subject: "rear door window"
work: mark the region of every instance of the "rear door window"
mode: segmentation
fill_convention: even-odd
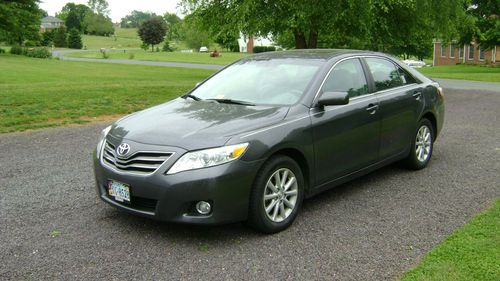
[[[375,89],[377,92],[401,86],[405,84],[398,70],[395,65],[391,62],[385,59],[377,58],[366,58],[366,63],[367,63],[375,83]]]

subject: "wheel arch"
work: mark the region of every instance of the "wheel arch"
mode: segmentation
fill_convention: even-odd
[[[295,148],[289,147],[285,147],[287,148],[281,148],[271,153],[267,159],[268,160],[277,155],[282,155],[287,156],[291,158],[298,164],[301,169],[304,179],[305,187],[305,191],[309,190],[311,178],[311,170],[309,166],[308,162],[304,154],[299,150]]]
[[[426,112],[422,117],[421,119],[426,119],[430,121],[433,127],[434,138],[433,142],[434,141],[437,139],[438,130],[437,125],[437,120],[435,116],[432,112]]]

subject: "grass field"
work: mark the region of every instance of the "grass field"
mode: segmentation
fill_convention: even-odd
[[[137,34],[137,29],[133,28],[115,28],[115,36],[106,37],[102,36],[84,35],[82,37],[83,44],[86,49],[115,48],[139,48],[142,44],[141,40]]]
[[[227,65],[248,55],[245,53],[222,53],[221,57],[214,58],[210,57],[208,53],[198,53],[196,52],[192,53],[170,52],[153,52],[141,50],[125,50],[127,51],[119,50],[110,50],[106,53],[109,55],[109,59],[130,59],[131,54],[133,54],[135,60],[161,61],[180,62],[195,63]],[[79,52],[67,54],[67,56],[74,57],[93,58],[102,59],[103,57],[99,51],[92,52],[88,51],[86,52]]]
[[[423,261],[414,269],[408,272],[402,277],[401,281],[429,281],[433,280],[440,281],[500,281],[500,199],[498,199],[492,208],[478,215],[462,228],[457,230],[443,242],[424,257]]]
[[[53,60],[34,59],[21,56],[5,55],[0,55],[0,114],[0,133],[89,122],[112,116],[112,118],[170,100],[180,95],[213,72],[208,70],[156,67],[131,65],[87,63]]]
[[[428,67],[417,69],[427,76],[433,78],[445,78],[449,79],[470,80],[492,82],[500,82],[500,67],[490,67],[474,65],[450,65],[446,66],[442,66]]]

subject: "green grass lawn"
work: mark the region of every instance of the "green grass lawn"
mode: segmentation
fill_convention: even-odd
[[[137,61],[138,60],[159,61],[180,62],[193,63],[212,64],[227,65],[248,55],[245,53],[222,53],[222,56],[216,58],[210,57],[208,53],[200,53],[196,52],[192,53],[170,52],[153,52],[141,50],[110,50],[106,53],[109,55],[109,59],[130,59],[131,53]],[[93,52],[90,51],[86,52],[79,52],[67,54],[67,56],[76,57],[103,59],[103,55],[98,51]]]
[[[426,67],[418,69],[421,72],[427,76],[433,78],[445,78],[449,79],[470,80],[480,81],[495,82],[500,82],[500,67],[490,67],[474,65],[448,65],[444,66]]]
[[[86,49],[115,48],[140,48],[142,42],[139,37],[137,33],[137,29],[133,28],[115,28],[115,36],[111,36],[107,37],[103,36],[85,35],[82,36],[83,45],[84,45]]]
[[[500,200],[497,200],[493,207],[486,211],[478,215],[462,228],[457,230],[449,237],[424,257],[421,263],[416,268],[409,271],[402,277],[402,281],[428,281],[432,280],[441,281],[471,281],[475,280],[482,281],[496,281],[500,280]]]
[[[87,63],[66,61],[37,59],[10,55],[0,55],[0,133],[10,132],[88,122],[105,117],[117,118],[121,115],[129,113],[170,100],[184,93],[198,82],[210,75],[214,71],[183,68],[171,68],[131,65]]]

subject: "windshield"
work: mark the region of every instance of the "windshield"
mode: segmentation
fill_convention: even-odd
[[[206,100],[237,101],[250,104],[291,105],[299,101],[307,86],[323,63],[321,60],[301,59],[288,59],[254,60],[240,62],[228,67],[201,85],[190,94],[197,98]]]

